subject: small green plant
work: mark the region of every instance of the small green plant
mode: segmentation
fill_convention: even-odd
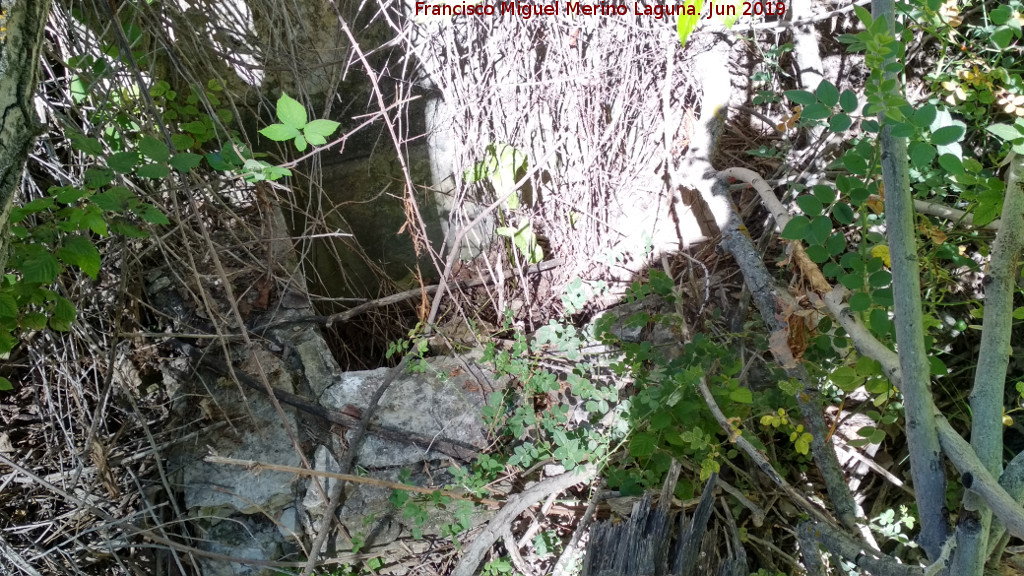
[[[889,540],[894,540],[902,544],[910,546],[916,546],[911,538],[911,534],[916,524],[916,518],[910,512],[906,505],[900,505],[898,514],[895,509],[889,509],[870,521],[869,526],[876,533]]]
[[[519,572],[515,571],[509,558],[507,557],[501,557],[490,561],[485,564],[482,572],[482,576],[521,576]]]
[[[304,152],[309,144],[316,146],[326,145],[328,137],[332,135],[340,125],[338,122],[322,119],[308,121],[307,112],[303,105],[283,92],[277,102],[276,113],[280,123],[272,124],[260,130],[260,134],[274,141],[278,142],[292,140],[296,149],[300,152]]]

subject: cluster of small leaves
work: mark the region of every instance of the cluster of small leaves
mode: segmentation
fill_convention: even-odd
[[[894,540],[902,544],[916,546],[912,541],[911,534],[917,521],[906,505],[900,505],[898,514],[894,509],[887,510],[871,520],[869,526],[875,532],[888,540]]]
[[[307,112],[303,105],[283,92],[276,105],[276,114],[280,123],[272,124],[260,130],[260,134],[274,141],[280,142],[292,140],[296,149],[300,152],[305,151],[308,145],[321,146],[327,144],[327,138],[337,130],[340,124],[332,120],[320,119],[308,121]]]
[[[570,405],[553,402],[565,385],[581,403],[594,423],[616,407],[617,392],[612,385],[595,383],[589,376],[594,368],[581,360],[582,338],[574,327],[553,320],[538,330],[532,343],[518,333],[510,351],[499,351],[492,345],[486,346],[482,361],[493,362],[496,372],[514,377],[523,385],[520,395],[498,392],[491,395],[483,413],[493,427],[515,443],[509,445],[508,465],[525,468],[550,457],[570,471],[587,462],[601,461],[608,456],[614,437],[624,435],[624,430],[602,431],[594,427],[574,427],[568,421]],[[538,359],[544,353],[554,353],[571,361],[577,361],[573,371],[565,376],[564,382],[554,373],[539,366]],[[538,398],[542,407],[538,410]]]
[[[704,377],[723,411],[735,424],[733,434],[742,433],[740,423],[756,411],[754,394],[737,379],[743,366],[727,346],[699,334],[686,344],[678,356],[670,359],[648,342],[628,342],[618,337],[616,326],[621,323],[625,328],[640,328],[657,322],[671,326],[679,320],[672,314],[659,315],[640,311],[625,319],[607,314],[597,321],[594,333],[605,342],[622,350],[622,360],[612,364],[611,368],[618,376],[632,378],[634,390],[630,399],[622,401],[630,432],[627,448],[629,459],[626,465],[605,472],[609,483],[628,494],[658,485],[673,458],[699,462],[702,480],[719,470],[721,457],[733,457],[734,451],[719,438],[719,428],[696,388],[698,381]],[[627,301],[637,301],[654,294],[670,304],[676,297],[671,279],[660,271],[652,270],[648,281],[634,283],[627,294]],[[693,485],[684,482],[680,487],[680,497],[686,496]]]

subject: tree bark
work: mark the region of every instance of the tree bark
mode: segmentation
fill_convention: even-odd
[[[39,123],[35,115],[32,101],[38,82],[43,32],[50,8],[50,0],[2,0],[0,4],[0,109],[0,192],[0,271],[5,268],[9,251],[8,231],[11,207],[19,185],[27,156],[39,131]]]

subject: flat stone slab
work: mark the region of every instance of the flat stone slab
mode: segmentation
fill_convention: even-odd
[[[487,398],[496,386],[490,374],[478,367],[467,357],[471,371],[455,357],[428,358],[424,363],[425,372],[401,375],[388,387],[370,423],[415,433],[432,438],[442,438],[481,448],[487,446],[488,432],[480,414]],[[371,433],[367,434],[356,457],[356,463],[367,468],[401,467],[424,461],[449,458],[440,452],[377,437]],[[365,411],[371,398],[386,376],[388,369],[343,373],[335,383],[327,388],[319,401],[326,408],[351,411],[346,405]],[[351,439],[352,431],[347,431],[347,439]]]

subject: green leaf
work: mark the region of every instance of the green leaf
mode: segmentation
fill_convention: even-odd
[[[928,168],[935,157],[937,153],[933,146],[924,142],[912,142],[908,148],[909,158],[913,167],[922,170]]]
[[[829,260],[830,254],[826,248],[820,245],[814,244],[816,245],[811,245],[806,248],[806,254],[812,261],[818,264],[821,264]]]
[[[869,275],[868,282],[869,286],[873,288],[882,288],[889,285],[892,280],[892,276],[890,272],[886,270],[880,270]]]
[[[121,212],[134,206],[138,201],[134,194],[129,190],[122,186],[117,186],[109,189],[105,192],[92,196],[91,202],[103,210],[110,212]]]
[[[635,458],[646,458],[654,453],[656,446],[656,439],[653,435],[643,432],[638,432],[630,439],[629,446],[629,454]]]
[[[22,262],[21,267],[24,281],[30,283],[49,284],[54,281],[61,270],[60,264],[56,257],[44,250],[40,249],[38,250],[33,250],[31,255]]]
[[[82,227],[86,228],[103,237],[108,235],[107,225],[99,208],[94,205],[89,205],[82,217],[80,224]]]
[[[815,95],[809,92],[801,90],[789,90],[785,92],[786,97],[796,104],[807,106],[817,103],[818,99]]]
[[[91,278],[95,280],[99,271],[101,262],[100,254],[93,243],[85,237],[79,236],[73,236],[66,239],[57,253],[58,257],[67,264],[76,266]]]
[[[135,172],[137,176],[152,179],[161,179],[165,178],[169,175],[170,171],[166,164],[158,163],[148,163],[136,168]]]
[[[0,377],[0,391],[12,391],[13,387],[12,383],[5,377]],[[10,352],[8,350],[2,353]]]
[[[54,195],[54,199],[59,203],[64,204],[72,204],[87,196],[89,192],[73,186],[66,186],[64,187],[53,187],[48,191]]]
[[[820,83],[815,92],[818,101],[830,108],[834,107],[839,101],[840,95],[838,90],[835,85],[828,81],[823,79]]]
[[[844,392],[849,393],[854,391],[863,383],[864,379],[852,368],[848,366],[841,366],[833,371],[829,378],[833,384],[839,388]]]
[[[849,300],[849,306],[851,311],[856,312],[861,312],[867,310],[871,304],[871,298],[867,293],[860,292],[851,296]]]
[[[311,134],[319,135],[325,139],[333,134],[337,130],[340,125],[339,123],[331,120],[321,119],[310,121],[303,130],[308,140]]]
[[[171,157],[169,163],[174,169],[180,172],[187,172],[199,166],[202,160],[202,155],[186,152],[182,152],[176,154]]]
[[[839,223],[848,225],[854,223],[855,215],[853,209],[847,204],[843,202],[840,202],[833,207],[832,214]]]
[[[742,387],[738,387],[730,391],[729,397],[731,401],[743,404],[753,404],[753,395],[750,389]]]
[[[8,292],[0,292],[0,318],[17,318],[19,314],[19,308],[16,299]]]
[[[277,116],[281,123],[300,131],[307,123],[307,114],[304,106],[283,92],[277,103]]]
[[[963,173],[963,166],[961,160],[952,154],[943,154],[939,156],[938,161],[939,165],[945,170],[951,174],[958,175]]]
[[[839,134],[849,129],[852,124],[852,119],[846,114],[841,113],[833,116],[829,121],[829,130],[834,133]]]
[[[259,133],[271,140],[280,142],[283,141],[287,141],[298,137],[301,133],[299,129],[283,124],[272,124],[258,131]]]
[[[835,189],[831,186],[818,184],[812,187],[812,194],[820,200],[823,205],[830,205],[835,201],[836,197]]]
[[[832,234],[826,242],[826,248],[831,256],[837,256],[845,252],[847,245],[846,240],[842,233],[837,232]]]
[[[306,150],[307,146],[307,142],[305,138],[301,135],[295,137],[294,142],[295,148],[296,146],[297,151],[302,152]]]
[[[146,204],[140,215],[144,220],[150,223],[160,225],[168,225],[170,222],[166,215],[159,209],[152,205]]]
[[[204,136],[208,130],[208,126],[204,122],[196,120],[188,122],[182,125],[182,129],[191,134],[197,136]]]
[[[1004,4],[995,8],[989,12],[989,16],[993,24],[1000,26],[1006,24],[1013,15],[1013,11],[1010,6]]]
[[[114,174],[111,170],[103,168],[93,168],[95,167],[86,169],[85,176],[85,183],[87,188],[94,189],[98,189],[111,183],[114,178]]]
[[[997,190],[987,189],[979,195],[977,204],[973,210],[973,222],[975,226],[980,227],[987,225],[1000,216],[1002,207],[1003,199],[1003,194]]]
[[[802,240],[810,233],[810,220],[805,216],[794,216],[786,225],[780,236],[788,240]]]
[[[157,162],[167,162],[170,156],[170,151],[168,147],[165,143],[150,136],[144,136],[139,143],[139,150],[147,157]]]
[[[796,203],[808,218],[820,215],[823,209],[823,204],[818,198],[812,195],[802,195],[796,198]]]
[[[305,138],[309,144],[316,146],[321,146],[326,144],[326,140],[321,134],[309,133],[308,131],[304,133]]]
[[[1005,50],[1012,43],[1014,34],[1013,30],[1009,27],[1000,27],[995,32],[990,35],[990,38],[997,47],[1001,50]]]
[[[953,125],[943,127],[936,130],[932,133],[930,139],[935,146],[952,144],[959,141],[964,134],[965,130],[962,126]]]
[[[24,315],[22,319],[22,328],[25,330],[41,330],[45,328],[47,323],[47,318],[45,314],[36,312],[32,312]]]
[[[907,122],[897,122],[893,121],[889,118],[887,118],[888,122],[891,127],[891,134],[893,137],[904,138],[911,138],[916,132],[916,128],[911,124]]]
[[[851,90],[847,89],[841,93],[839,103],[842,110],[846,113],[852,113],[857,110],[858,102],[856,94]]]
[[[138,152],[119,152],[107,157],[107,166],[118,173],[126,173],[131,172],[134,167],[139,163],[140,159]]]
[[[182,151],[190,148],[196,144],[195,140],[192,136],[185,134],[173,134],[171,137],[172,144],[176,150]]]
[[[1010,125],[999,123],[988,126],[986,130],[992,134],[1006,141],[1013,141],[1024,138],[1024,133],[1015,125]]]
[[[693,14],[687,14],[687,10],[681,10],[677,23],[677,33],[681,46],[685,47],[689,37],[699,22],[704,0],[697,0],[693,3]]]
[[[103,148],[101,142],[95,138],[87,137],[82,134],[72,131],[67,134],[72,143],[72,147],[90,156],[100,156],[103,152]]]
[[[49,322],[51,329],[62,332],[69,331],[76,318],[77,312],[76,308],[70,301],[63,297],[58,296],[56,302],[54,310]]]
[[[842,159],[844,165],[850,173],[858,175],[867,175],[868,165],[868,161],[854,151],[852,151],[845,154]]]
[[[823,216],[816,216],[810,223],[810,230],[806,238],[809,243],[820,245],[824,243],[832,232],[832,223],[830,218]]]
[[[827,118],[832,115],[831,109],[823,104],[816,102],[805,107],[801,117],[808,120],[819,120]]]
[[[937,115],[937,108],[932,104],[926,104],[914,112],[911,121],[916,127],[924,129],[929,128],[934,121]]]

